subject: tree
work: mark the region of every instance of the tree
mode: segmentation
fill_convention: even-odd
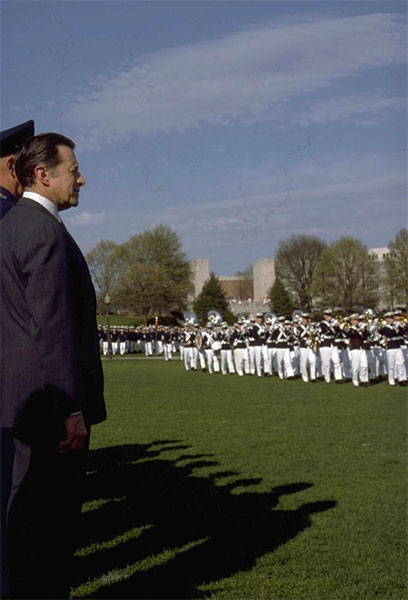
[[[287,318],[291,318],[292,310],[292,305],[290,297],[285,287],[279,278],[276,278],[274,283],[269,290],[267,295],[270,302],[271,310],[279,316],[283,315]]]
[[[278,278],[285,283],[286,288],[292,295],[295,304],[300,305],[302,309],[310,310],[312,303],[312,281],[316,265],[323,250],[327,244],[316,236],[294,235],[287,240],[280,242],[276,256],[276,273]]]
[[[372,308],[376,306],[378,299],[378,278],[377,265],[370,255],[366,246],[356,239],[349,237],[343,237],[323,250],[316,266],[312,285],[313,291],[325,304],[333,306],[341,306],[348,311],[358,308]]]
[[[396,236],[395,240],[388,245],[389,253],[385,258],[384,263],[385,271],[384,284],[386,296],[392,309],[395,305],[408,306],[408,229],[402,228]]]
[[[124,310],[143,315],[147,323],[148,317],[167,314],[172,310],[181,310],[186,307],[187,296],[192,287],[190,266],[182,250],[181,243],[176,233],[167,226],[160,225],[155,228],[144,232],[131,238],[128,242],[120,246],[115,256],[119,271],[119,281],[114,296],[114,302]]]
[[[222,316],[224,320],[231,321],[232,315],[229,309],[229,305],[222,287],[217,276],[213,273],[211,273],[209,279],[205,282],[201,291],[195,300],[193,306],[193,310],[202,324],[204,324],[207,320],[207,315],[208,311],[213,309],[219,312]]]
[[[95,288],[99,307],[103,305],[106,294],[111,294],[115,291],[118,281],[117,256],[117,252],[119,245],[112,241],[106,240],[101,240],[96,247],[87,253],[86,258]]]

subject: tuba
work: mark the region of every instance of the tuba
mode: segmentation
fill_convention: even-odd
[[[267,312],[263,314],[265,323],[266,319],[271,319],[272,323],[274,324],[278,321],[278,317],[275,313],[271,312]]]
[[[222,315],[214,309],[212,309],[208,311],[207,316],[207,321],[211,322],[214,326],[220,326],[222,321],[223,321]]]
[[[185,322],[190,324],[191,325],[198,325],[199,323],[199,321],[196,315],[192,312],[184,311],[183,314],[183,318]]]

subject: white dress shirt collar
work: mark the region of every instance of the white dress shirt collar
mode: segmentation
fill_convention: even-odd
[[[37,202],[47,209],[49,213],[53,215],[61,224],[62,222],[58,210],[56,206],[53,202],[37,193],[30,191],[24,191],[23,197],[31,199]]]

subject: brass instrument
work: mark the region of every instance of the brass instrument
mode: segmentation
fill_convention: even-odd
[[[223,322],[222,316],[219,312],[214,309],[212,309],[208,311],[207,316],[207,320],[213,324],[214,326],[218,326],[221,325],[222,320]]]

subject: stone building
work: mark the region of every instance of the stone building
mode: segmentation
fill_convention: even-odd
[[[252,267],[253,277],[221,275],[218,278],[223,288],[228,299],[237,299],[245,301],[249,299],[259,302],[266,298],[268,290],[273,284],[275,280],[275,262],[273,258],[262,258],[254,263]],[[190,262],[194,286],[194,293],[188,300],[193,301],[200,292],[205,281],[209,278],[210,272],[209,263],[208,259],[199,259]]]
[[[219,275],[218,278],[225,292],[227,299],[232,299],[246,302],[250,299],[254,303],[262,304],[267,296],[268,291],[275,281],[275,258],[267,257],[258,260],[252,266],[253,277],[239,276]],[[194,293],[188,298],[191,303],[200,292],[205,281],[209,278],[210,272],[210,267],[208,259],[199,259],[190,262],[194,286]],[[381,302],[379,308],[382,309],[387,307],[386,293],[381,293],[381,274],[382,264],[389,251],[387,247],[369,249],[369,253],[373,256],[373,260],[377,260],[380,265],[380,276],[379,281]]]

